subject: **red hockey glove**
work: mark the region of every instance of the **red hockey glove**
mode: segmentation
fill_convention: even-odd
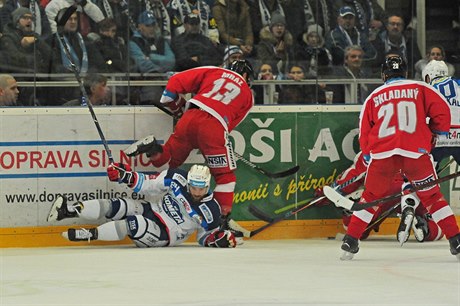
[[[186,102],[186,101],[182,96],[178,96],[176,100],[168,103],[166,105],[171,111],[174,115],[175,118],[178,119],[183,115]]]
[[[227,248],[233,248],[236,246],[236,242],[234,234],[229,230],[217,230],[213,232],[206,238],[204,244],[206,247]]]
[[[317,188],[314,193],[314,199],[319,198],[324,196],[323,188],[324,186]],[[330,203],[328,199],[325,196],[325,198],[321,200],[314,204],[314,206],[318,207],[328,205]]]
[[[116,163],[109,165],[107,169],[108,176],[110,181],[114,181],[127,184],[128,186],[132,186],[137,180],[138,175],[136,172],[132,172],[132,171],[131,167],[127,164]]]

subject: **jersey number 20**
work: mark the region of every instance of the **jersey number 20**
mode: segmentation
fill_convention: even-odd
[[[381,118],[383,117],[381,125],[379,131],[379,138],[381,138],[395,134],[397,129],[411,134],[415,131],[417,122],[417,117],[416,108],[414,103],[409,101],[401,101],[395,105],[393,104],[388,104],[384,105],[379,109],[378,113],[378,117]],[[396,126],[391,126],[390,123],[395,115],[396,117]]]

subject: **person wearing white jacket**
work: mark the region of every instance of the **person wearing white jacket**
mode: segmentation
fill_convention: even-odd
[[[97,23],[103,20],[104,16],[102,12],[99,7],[90,1],[84,0],[51,0],[48,4],[45,9],[46,14],[50,24],[52,33],[57,33],[57,27],[55,19],[59,11],[64,8],[74,5],[78,5],[77,12],[84,12],[93,22]]]

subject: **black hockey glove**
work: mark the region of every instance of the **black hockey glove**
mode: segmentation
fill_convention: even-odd
[[[231,231],[227,230],[217,230],[213,232],[206,238],[204,245],[207,247],[226,248],[233,248],[236,246],[236,242],[234,234]]]

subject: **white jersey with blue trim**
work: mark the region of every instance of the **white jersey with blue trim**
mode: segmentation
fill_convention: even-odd
[[[451,127],[448,136],[439,136],[436,142],[436,147],[460,147],[460,80],[449,77],[440,77],[432,80],[431,85],[435,87],[446,99],[449,105],[451,116]]]
[[[187,187],[187,171],[179,169],[169,169],[159,173],[158,175],[147,175],[140,173],[138,174],[143,177],[136,186],[139,192],[143,194],[164,194],[160,201],[151,204],[152,209],[155,213],[163,222],[166,226],[169,234],[170,246],[181,244],[190,237],[193,233],[197,232],[197,240],[202,246],[206,237],[221,224],[220,216],[221,212],[220,206],[214,198],[212,193],[208,193],[200,202],[194,202],[189,193]]]

